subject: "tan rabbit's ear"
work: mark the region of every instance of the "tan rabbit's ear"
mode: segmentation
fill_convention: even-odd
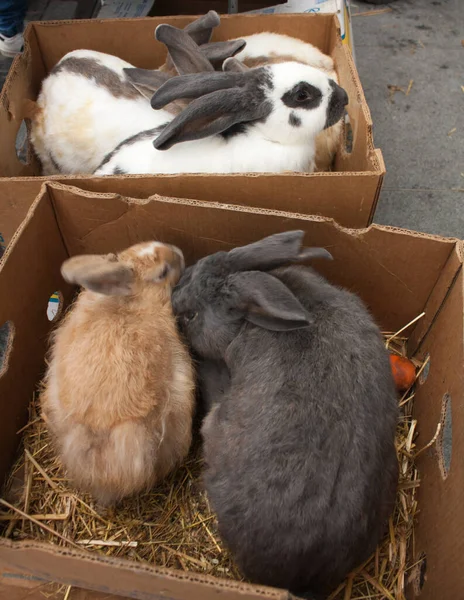
[[[64,262],[61,268],[61,273],[64,279],[69,283],[76,284],[94,292],[107,295],[128,295],[132,293],[135,276],[133,269],[129,266],[118,261],[115,255],[84,255],[71,258]]]

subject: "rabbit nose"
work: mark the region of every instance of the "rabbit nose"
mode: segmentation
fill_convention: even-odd
[[[349,102],[348,94],[344,89],[332,80],[329,81],[332,91],[327,111],[327,118],[325,128],[327,128],[338,122],[343,115],[345,107]]]

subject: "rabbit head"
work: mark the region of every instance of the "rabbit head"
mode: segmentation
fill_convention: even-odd
[[[184,269],[184,259],[181,250],[174,246],[155,242],[145,242],[134,245],[118,254],[96,255],[83,255],[72,257],[63,263],[61,271],[63,278],[69,283],[76,284],[90,291],[107,296],[131,296],[141,292],[148,286],[157,285],[166,296],[170,297],[172,287],[177,283]]]
[[[253,69],[247,69],[233,57],[223,62],[224,73],[206,72],[173,78],[162,85],[152,98],[151,104],[154,109],[160,109],[176,99],[196,99],[167,126],[154,142],[155,149],[166,150],[176,143],[207,137],[224,131],[240,123],[253,123],[267,140],[282,144],[305,144],[323,130],[337,122],[342,116],[348,100],[346,91],[320,70],[295,62],[279,63]]]
[[[204,358],[224,358],[227,348],[245,322],[274,331],[287,331],[309,326],[310,317],[298,300],[282,282],[267,272],[280,266],[318,258],[331,259],[330,253],[322,248],[302,248],[301,244],[304,235],[303,231],[291,231],[270,236],[250,245],[236,248],[228,252],[218,252],[202,259],[186,270],[173,292],[172,303],[180,327],[194,351]]]

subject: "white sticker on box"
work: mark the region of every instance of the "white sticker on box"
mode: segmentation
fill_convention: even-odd
[[[349,9],[349,0],[288,0],[286,3],[257,10],[249,11],[249,13],[273,14],[296,13],[311,13],[315,14],[322,13],[334,13],[338,16],[340,24],[342,40],[345,40],[347,27],[349,27],[349,20],[350,16]]]

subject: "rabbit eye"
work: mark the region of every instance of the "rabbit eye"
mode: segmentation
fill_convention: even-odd
[[[188,312],[183,315],[183,320],[186,322],[190,322],[194,321],[198,314],[198,313],[191,311],[192,312]]]
[[[298,92],[296,96],[296,100],[299,102],[303,102],[311,98],[308,92],[304,90],[302,90]]]

